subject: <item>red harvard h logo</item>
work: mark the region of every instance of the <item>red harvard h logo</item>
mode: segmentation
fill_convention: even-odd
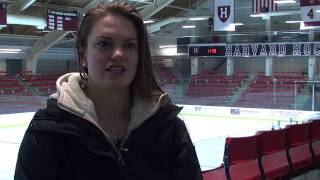
[[[227,21],[230,16],[231,13],[230,10],[231,12],[230,8],[231,10],[230,6],[219,6],[217,7],[218,15],[219,19],[224,23],[226,21]]]

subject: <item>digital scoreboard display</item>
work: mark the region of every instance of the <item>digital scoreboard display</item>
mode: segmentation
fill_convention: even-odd
[[[211,44],[189,44],[189,56],[199,57],[203,56],[204,57],[258,57],[275,56],[279,57],[288,56],[320,56],[320,42],[296,42],[292,43],[263,43],[241,44],[227,44],[223,45],[215,44],[209,45]]]
[[[79,21],[79,13],[76,11],[68,11],[68,12],[51,9],[48,9],[47,12],[47,26],[48,30],[57,30],[72,31],[76,31],[78,27]]]
[[[217,57],[221,56],[221,57],[225,56],[225,46],[189,46],[189,56],[217,56]]]

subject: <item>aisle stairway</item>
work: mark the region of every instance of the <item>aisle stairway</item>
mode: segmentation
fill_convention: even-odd
[[[228,100],[225,101],[225,105],[228,106],[233,106],[234,103],[238,101],[241,97],[241,94],[246,91],[246,90],[253,79],[255,79],[255,75],[249,75],[248,78],[244,79],[240,84],[240,87],[237,88],[236,91],[234,91],[232,96],[229,96]]]
[[[31,85],[27,80],[20,76],[16,76],[15,78],[21,86],[22,85],[27,91],[28,92],[32,95],[37,96],[43,95],[42,94],[39,90],[39,89],[33,86],[32,87],[32,83]]]

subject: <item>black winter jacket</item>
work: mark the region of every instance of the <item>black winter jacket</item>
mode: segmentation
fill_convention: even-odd
[[[171,104],[166,105],[160,108],[158,112],[133,131],[120,149],[120,153],[114,150],[105,136],[96,126],[85,120],[58,107],[55,100],[49,99],[47,108],[37,112],[31,122],[25,134],[19,151],[14,180],[202,180],[201,172],[195,150],[183,121],[176,117],[181,109]]]

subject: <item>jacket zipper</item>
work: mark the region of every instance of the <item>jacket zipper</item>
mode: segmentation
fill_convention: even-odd
[[[111,139],[110,139],[108,134],[106,133],[96,125],[95,124],[90,122],[91,121],[86,121],[94,125],[103,135],[108,144],[111,145],[112,149],[114,150],[118,157],[117,156],[118,160],[117,158],[118,164],[119,162],[121,166],[124,166],[125,164],[125,162],[121,153],[122,148],[123,149],[127,149],[122,147],[122,141],[120,146],[119,149],[117,148]]]

